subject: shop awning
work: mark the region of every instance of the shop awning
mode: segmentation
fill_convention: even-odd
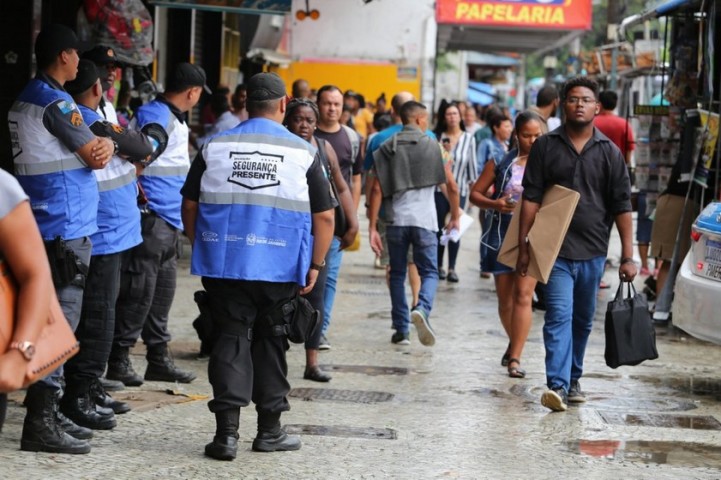
[[[530,0],[523,2],[472,0],[436,0],[436,18],[438,25],[438,51],[459,50],[491,52],[542,53],[559,47],[566,44],[590,28],[592,12],[591,0]]]
[[[247,52],[246,57],[255,62],[281,66],[284,67],[290,65],[292,59],[287,55],[277,51],[265,48],[253,48]]]
[[[623,19],[619,27],[619,31],[622,38],[626,36],[626,32],[629,28],[655,18],[671,15],[682,9],[693,8],[697,8],[700,4],[702,0],[670,0],[656,7],[645,12],[627,17]]]
[[[469,81],[467,93],[468,100],[474,104],[478,104],[482,106],[486,106],[491,104],[498,100],[498,96],[492,85],[481,82]]]
[[[241,14],[265,14],[284,15],[291,11],[292,0],[215,0],[211,2],[200,0],[148,0],[150,5],[171,8],[191,9],[208,11],[238,13]]]
[[[470,65],[478,65],[494,67],[512,67],[517,66],[521,63],[519,59],[507,56],[471,51],[467,53],[466,63]]]

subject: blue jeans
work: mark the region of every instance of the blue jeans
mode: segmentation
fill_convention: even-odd
[[[576,261],[558,258],[555,263],[545,290],[546,311],[543,332],[546,355],[545,361],[546,367],[547,387],[552,388],[562,387],[568,392],[571,381],[580,379],[583,372],[583,361],[588,338],[591,332],[595,313],[597,292],[604,271],[605,255],[588,260]]]
[[[387,237],[390,265],[390,291],[392,306],[392,321],[393,327],[397,332],[408,333],[410,328],[410,316],[405,293],[405,282],[407,266],[407,256],[410,245],[413,245],[413,259],[421,278],[421,285],[418,304],[414,306],[429,316],[431,311],[438,283],[437,256],[437,249],[438,241],[435,232],[417,227],[406,227],[387,225]]]
[[[325,259],[326,263],[327,276],[323,301],[324,303],[324,315],[322,327],[322,335],[326,335],[330,324],[332,310],[336,293],[337,281],[343,255],[343,253],[340,249],[340,238],[334,237]]]

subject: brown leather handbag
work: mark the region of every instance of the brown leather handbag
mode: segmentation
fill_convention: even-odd
[[[53,289],[49,294],[51,298],[48,322],[41,332],[35,343],[35,354],[28,364],[23,388],[45,377],[79,351],[79,344],[61,309],[56,293]],[[4,260],[0,259],[0,352],[6,352],[13,336],[17,312],[17,303],[18,291],[16,282],[9,268]]]

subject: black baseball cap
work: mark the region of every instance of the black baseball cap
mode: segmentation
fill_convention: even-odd
[[[74,31],[65,25],[57,24],[50,24],[42,29],[36,37],[34,49],[37,58],[42,59],[50,59],[58,55],[63,51],[70,49],[74,49],[80,52],[84,51],[87,47],[85,43],[80,41]]]
[[[286,88],[282,79],[276,73],[259,73],[250,78],[247,84],[247,101],[261,101],[278,99],[286,96]]]
[[[115,52],[111,47],[103,45],[97,45],[82,54],[81,58],[89,60],[98,65],[104,66],[114,64],[118,64],[120,63],[117,58]]]
[[[64,89],[72,95],[82,93],[89,89],[93,85],[95,84],[100,77],[96,65],[92,61],[85,59],[81,59],[79,62],[77,75],[75,79],[64,84]]]
[[[166,91],[173,92],[179,92],[191,87],[202,86],[206,93],[212,94],[212,90],[206,85],[206,74],[202,67],[187,62],[183,62],[176,65],[168,78]]]

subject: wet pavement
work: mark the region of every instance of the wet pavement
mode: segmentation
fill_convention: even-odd
[[[538,402],[545,385],[541,331],[542,315],[537,311],[522,361],[528,377],[521,380],[509,378],[499,363],[507,342],[497,316],[493,280],[479,279],[477,249],[479,233],[476,226],[463,239],[458,269],[460,284],[441,282],[431,320],[438,335],[436,347],[426,348],[412,334],[410,347],[391,345],[390,304],[382,271],[374,268],[365,237],[360,251],[345,254],[330,334],[331,350],[320,354],[322,367],[334,376],[328,385],[303,380],[304,351],[295,344],[288,355],[292,410],[281,417],[287,430],[302,436],[303,448],[296,452],[264,454],[249,450],[255,431],[255,411],[242,410],[239,453],[235,462],[218,462],[203,456],[203,447],[213,436],[215,422],[206,405],[210,393],[205,360],[197,359],[198,342],[191,324],[197,312],[191,296],[201,283],[187,273],[187,255],[181,261],[181,273],[172,314],[173,352],[178,364],[199,374],[190,386],[152,382],[114,394],[134,406],[134,411],[118,417],[118,428],[95,434],[90,455],[71,456],[19,452],[23,413],[20,394],[13,394],[4,431],[0,435],[0,479],[99,479],[322,478],[462,478],[466,479],[509,478],[662,479],[721,478],[721,348],[694,339],[677,330],[661,328],[657,332],[659,359],[635,367],[607,368],[604,361],[603,313],[613,289],[600,291],[597,319],[586,352],[586,373],[581,382],[589,400],[562,413],[551,413]],[[134,348],[132,359],[138,371],[144,372],[144,346]],[[617,286],[617,270],[609,268],[605,280]],[[610,255],[617,260],[615,245]]]

